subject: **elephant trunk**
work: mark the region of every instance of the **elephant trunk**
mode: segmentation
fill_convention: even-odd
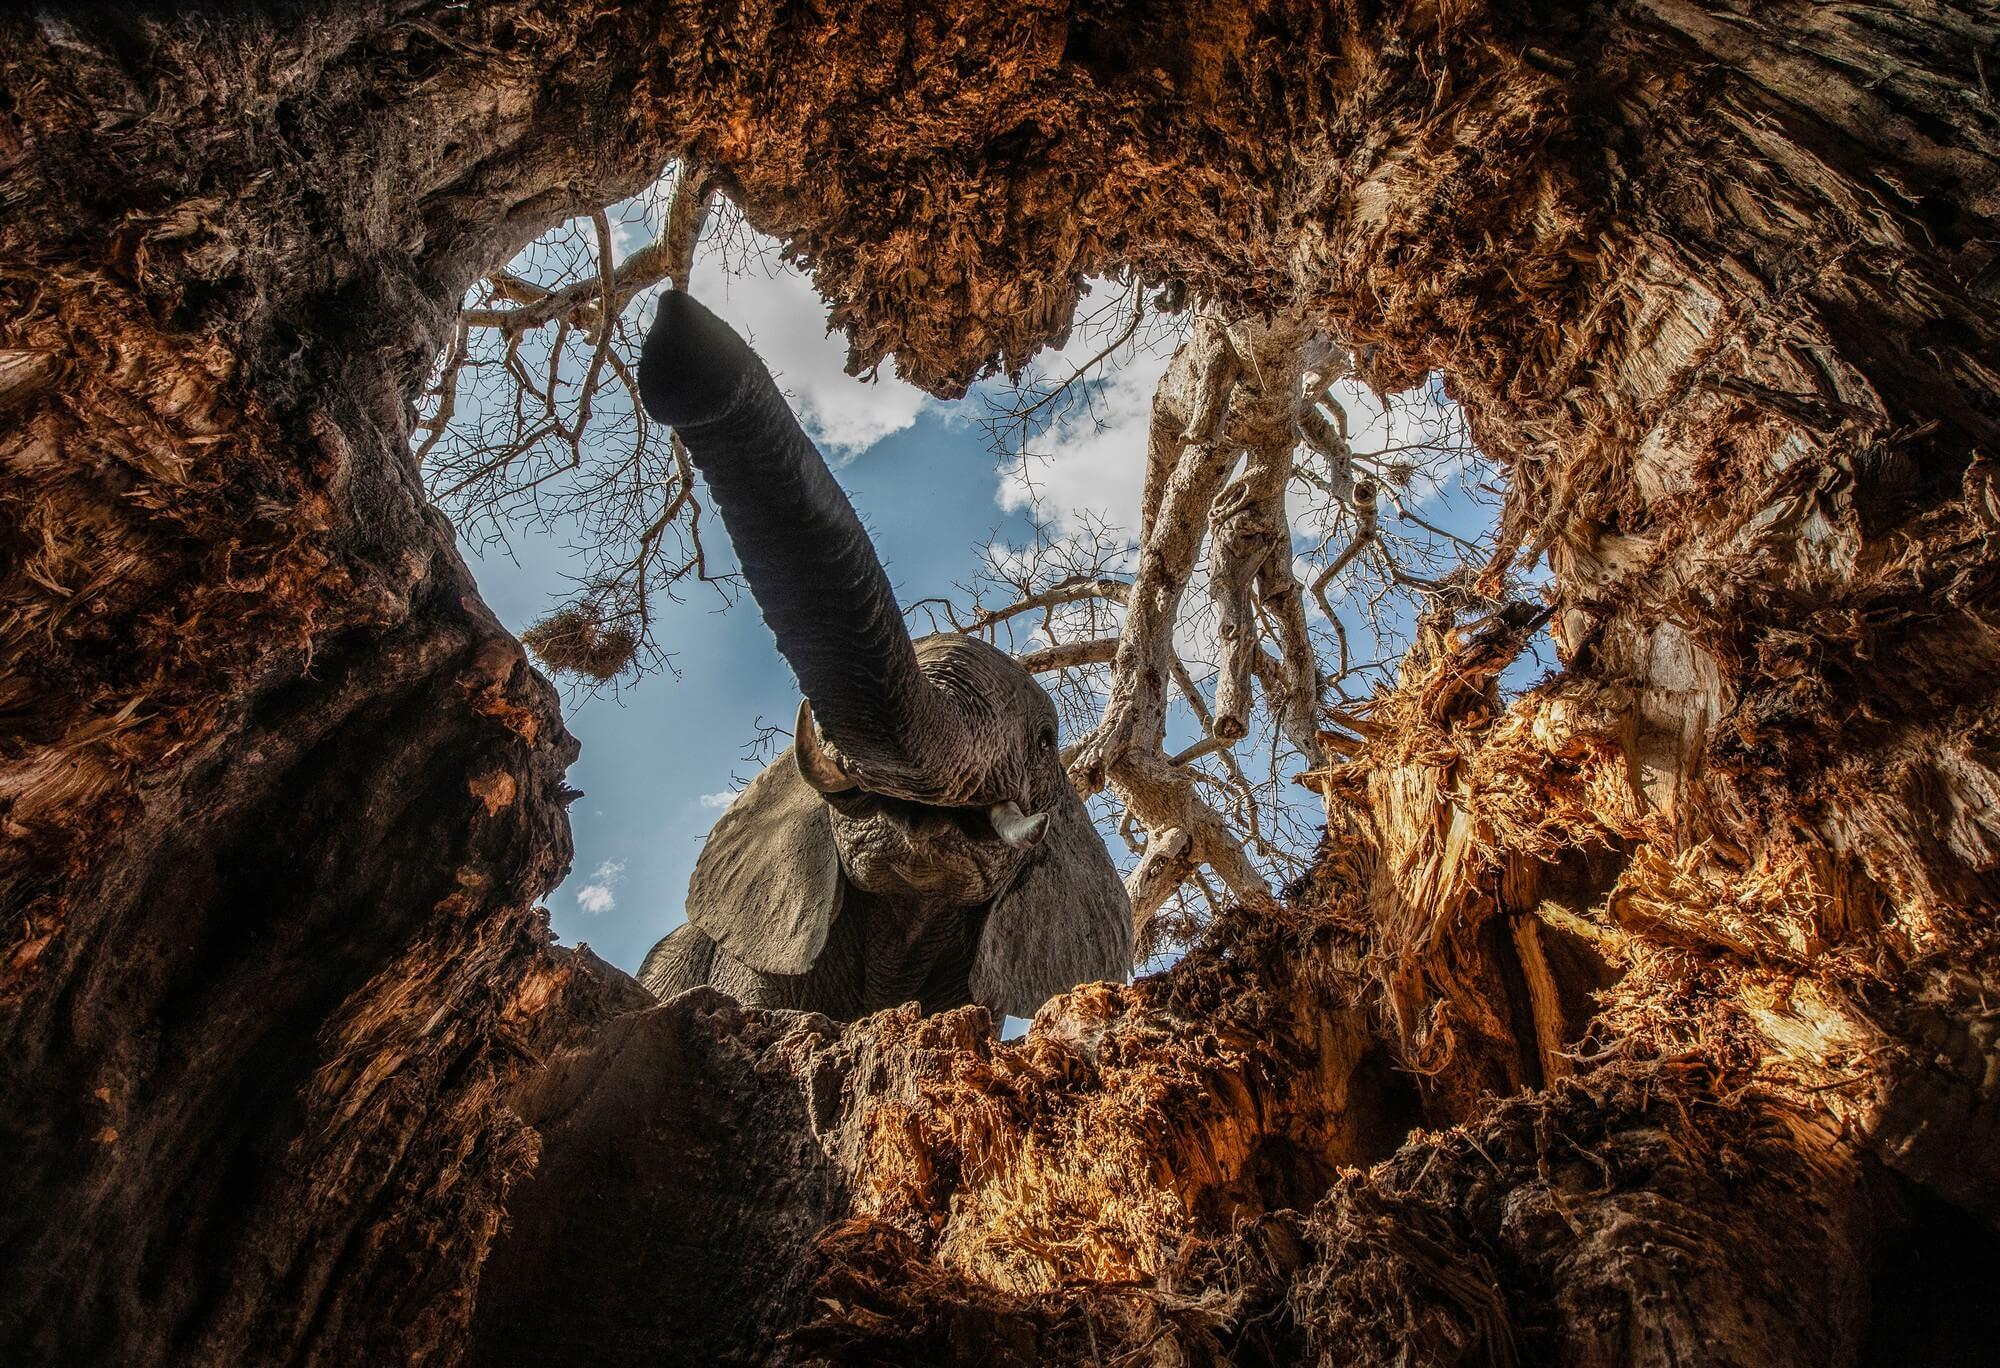
[[[959,711],[923,674],[888,580],[858,517],[756,354],[730,327],[684,292],[665,292],[641,354],[639,392],[650,417],[675,428],[706,482],[738,556],[741,569],[781,652],[794,669],[820,727],[870,789],[918,802],[964,802],[962,766],[950,760],[964,749]]]

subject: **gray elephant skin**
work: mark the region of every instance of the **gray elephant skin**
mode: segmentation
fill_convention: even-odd
[[[642,351],[638,385],[648,414],[677,430],[723,519],[750,589],[804,693],[792,745],[753,780],[716,823],[689,882],[686,924],[659,941],[643,962],[639,980],[662,1000],[695,985],[713,985],[746,1005],[810,1010],[843,1020],[915,1000],[926,1013],[979,1002],[997,1015],[1031,1016],[1045,999],[1081,983],[1127,976],[1133,945],[1129,903],[1109,856],[1061,766],[1055,709],[1040,685],[1009,655],[980,640],[948,634],[913,641],[864,528],[756,354],[729,327],[684,292],[666,293]]]

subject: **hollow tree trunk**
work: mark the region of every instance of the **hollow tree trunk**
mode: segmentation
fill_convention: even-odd
[[[0,226],[5,820],[0,1339],[9,1359],[122,1362],[503,1358],[542,1342],[606,1359],[794,1355],[1008,1359],[1331,1355],[1363,1361],[1852,1362],[1863,1350],[1886,1167],[1978,1222],[2000,1218],[1991,1016],[2000,758],[1995,739],[1996,196],[1995,5],[1969,0],[1847,6],[1639,0],[1589,6],[976,8],[447,7],[330,1],[267,20],[10,20],[0,39]],[[1245,307],[1310,300],[1384,384],[1440,366],[1513,480],[1509,519],[1555,567],[1563,677],[1504,712],[1490,687],[1506,636],[1432,632],[1343,765],[1317,775],[1334,812],[1317,879],[1285,911],[1235,919],[1170,975],[1052,1004],[1026,1046],[996,1049],[964,1015],[827,1027],[687,999],[643,1013],[615,972],[550,950],[535,901],[569,857],[557,786],[571,752],[549,692],[483,607],[407,460],[408,401],[466,283],[556,219],[638,187],[683,145],[723,171],[754,221],[800,248],[856,349],[943,393],[1061,333],[1083,274],[1123,262]],[[589,1191],[609,1155],[632,1191]],[[574,1292],[535,1316],[522,1299],[555,1284]]]
[[[535,901],[571,857],[557,789],[574,751],[549,688],[485,607],[408,458],[408,401],[468,282],[560,216],[647,182],[664,156],[659,138],[596,96],[639,79],[631,33],[538,30],[533,49],[504,7],[488,7],[483,61],[464,64],[430,21],[359,3],[286,19],[7,20],[5,38],[4,346],[48,361],[35,384],[12,395],[0,448],[5,514],[6,836],[0,1207],[0,1356],[15,1362],[264,1362],[429,1357],[456,1343],[502,1194],[535,1161],[536,1141],[501,1096],[568,990]]]

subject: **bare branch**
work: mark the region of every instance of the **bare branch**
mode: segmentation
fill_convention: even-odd
[[[1022,665],[1033,674],[1110,663],[1115,657],[1119,642],[1117,636],[1065,643],[1044,648],[1021,655],[1019,659]]]
[[[633,670],[668,662],[651,641],[658,602],[688,579],[721,585],[707,570],[691,467],[678,443],[653,431],[639,400],[635,370],[641,330],[625,316],[641,293],[663,282],[685,287],[712,195],[698,168],[683,165],[675,179],[657,237],[619,262],[612,210],[598,209],[555,231],[476,287],[420,406],[418,456],[434,498],[469,534],[499,542],[514,528],[565,526],[576,535],[585,560],[569,599],[529,637],[544,662],[586,680],[611,683]],[[627,224],[648,210],[620,209]]]
[[[1358,524],[1356,533],[1339,556],[1320,571],[1311,584],[1311,591],[1330,620],[1338,621],[1336,611],[1327,596],[1327,586],[1375,540],[1377,531],[1376,486],[1370,481],[1357,484],[1353,492],[1353,505]],[[1347,672],[1343,658],[1342,673]]]
[[[1039,527],[1033,547],[994,552],[966,611],[949,598],[923,605],[962,632],[1003,633],[1024,617],[1035,622],[1033,648],[1020,657],[1047,679],[1066,719],[1083,716],[1088,731],[1064,753],[1078,791],[1115,798],[1119,838],[1139,856],[1127,880],[1144,948],[1191,935],[1220,896],[1250,907],[1272,906],[1275,876],[1294,868],[1313,840],[1283,769],[1321,770],[1344,744],[1321,692],[1364,670],[1379,683],[1395,650],[1358,662],[1329,586],[1346,577],[1361,617],[1385,648],[1408,620],[1416,581],[1455,586],[1465,566],[1491,559],[1479,539],[1421,511],[1419,483],[1478,466],[1455,410],[1391,399],[1359,434],[1334,390],[1347,358],[1300,316],[1228,320],[1202,308],[1153,396],[1138,546],[1133,549],[1095,529]],[[1303,489],[1320,532],[1309,586],[1295,570],[1293,489]],[[1390,461],[1356,452],[1361,439],[1411,450],[1415,459]],[[1169,692],[1185,703],[1198,732],[1169,717]],[[1307,616],[1310,602],[1326,613],[1323,628]],[[1238,752],[1256,739],[1256,763]],[[1206,593],[1188,595],[1206,573]]]
[[[1289,444],[1250,448],[1243,469],[1218,495],[1209,515],[1214,546],[1209,589],[1217,607],[1223,655],[1213,728],[1215,736],[1230,743],[1246,735],[1251,708],[1250,683],[1261,631],[1254,617],[1254,585],[1274,555],[1285,557],[1284,576],[1289,583],[1290,534],[1284,498],[1292,466]]]
[[[1025,613],[1093,599],[1098,599],[1124,606],[1132,586],[1126,581],[1078,576],[1026,596],[1004,607],[979,612],[961,625],[954,619],[955,630],[969,634],[982,632],[1002,622]]]
[[[1113,691],[1097,729],[1084,742],[1071,774],[1082,792],[1095,792],[1108,782],[1110,772],[1127,753],[1139,748],[1156,749],[1164,733],[1166,702],[1161,684],[1169,674],[1173,632],[1180,603],[1206,531],[1207,514],[1236,454],[1230,447],[1214,441],[1188,439],[1189,431],[1218,432],[1227,410],[1227,392],[1200,378],[1227,373],[1235,365],[1227,329],[1218,316],[1199,316],[1191,342],[1176,355],[1156,391],[1149,441],[1149,497],[1156,505],[1145,518],[1138,573],[1128,599],[1128,620],[1113,667]]]

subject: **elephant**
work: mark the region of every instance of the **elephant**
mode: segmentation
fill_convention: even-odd
[[[1030,1017],[1047,998],[1085,982],[1127,977],[1134,937],[1129,901],[1102,840],[1064,772],[1054,704],[1032,675],[1010,655],[979,639],[948,633],[913,640],[864,527],[757,355],[730,327],[682,291],[665,292],[642,349],[637,385],[648,415],[673,428],[705,482],[739,558],[741,573],[803,692],[792,745],[757,775],[716,822],[689,881],[685,922],[647,954],[638,977],[660,999],[706,983],[751,1006],[806,1010],[844,1021],[915,1000],[926,1014],[978,1002],[995,1014]]]

